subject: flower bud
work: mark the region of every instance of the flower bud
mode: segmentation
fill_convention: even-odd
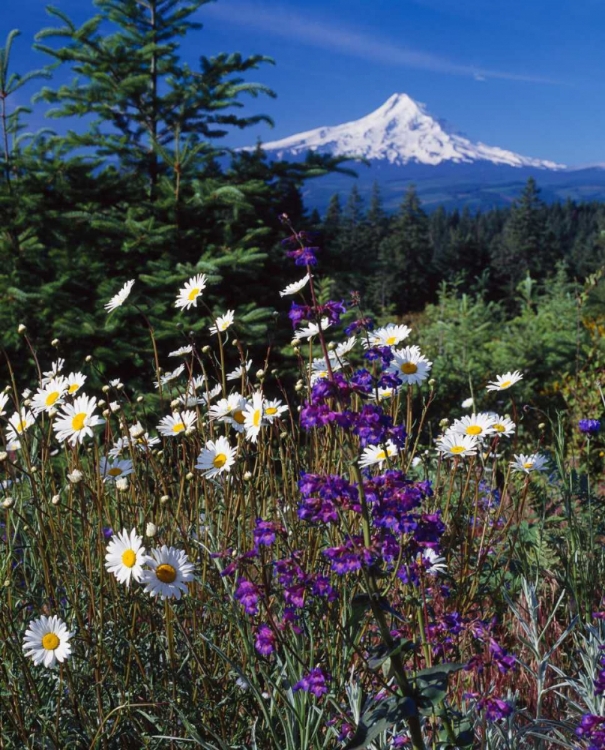
[[[137,397],[137,402],[140,403],[144,400],[144,395],[143,397],[142,395]]]
[[[106,393],[110,390],[110,386],[108,385],[104,385],[101,390],[105,393]]]
[[[191,480],[194,478],[194,474],[192,472],[188,472],[186,475],[186,479],[190,481]]]
[[[55,347],[59,346],[60,342],[58,338],[54,338],[51,342],[51,344],[54,348]]]
[[[429,387],[433,388],[434,387],[436,383],[436,379],[432,378],[431,377],[428,381],[428,383]]]
[[[9,454],[5,451],[0,451],[0,461],[3,461],[7,459],[8,455]]]
[[[259,379],[264,377],[265,376],[265,372],[263,369],[259,369],[256,373],[256,377],[259,378]]]
[[[121,477],[116,480],[116,488],[120,491],[124,491],[128,490],[128,477]]]
[[[74,484],[81,482],[83,478],[83,474],[80,470],[76,469],[69,473],[68,473],[67,477],[70,482]]]
[[[206,353],[210,352],[211,348],[209,345],[205,345],[202,349],[202,353],[208,354]]]
[[[145,532],[146,536],[152,538],[156,536],[157,532],[157,528],[155,524],[151,522],[148,522],[146,526],[146,530]]]
[[[160,503],[164,505],[165,504],[169,502],[170,498],[168,495],[164,495],[160,497]]]
[[[54,494],[51,499],[51,503],[56,506],[57,505],[59,504],[61,499],[59,494]]]
[[[93,358],[92,355],[88,355],[85,357],[85,361],[89,363],[90,362],[91,362]]]
[[[252,473],[250,471],[246,471],[243,476],[243,480],[245,481],[249,481],[252,477]]]
[[[2,502],[2,506],[7,509],[11,508],[14,504],[14,498],[11,496],[7,496]]]
[[[304,387],[302,383],[301,384],[300,382],[295,385],[295,391],[299,392],[303,390]]]
[[[19,334],[23,334],[25,333],[27,329],[25,325],[23,324],[19,324],[18,329],[17,329]]]
[[[106,403],[107,402],[103,399],[101,399],[97,402],[99,407],[101,407],[105,405]]]

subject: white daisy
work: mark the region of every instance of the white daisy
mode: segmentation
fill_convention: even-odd
[[[293,295],[302,290],[310,280],[310,275],[306,274],[300,281],[294,282],[286,286],[284,290],[279,292],[281,297]]]
[[[230,471],[232,466],[235,462],[236,449],[230,446],[227,438],[221,436],[215,441],[207,441],[205,447],[198,457],[195,467],[203,472],[206,478],[211,478],[221,473]]]
[[[412,331],[407,325],[398,325],[391,323],[386,326],[375,330],[369,333],[368,339],[362,342],[365,348],[379,346],[395,346],[407,338]]]
[[[7,404],[9,399],[9,395],[6,393],[2,392],[1,394],[0,392],[0,416],[4,416],[6,413],[5,409],[6,405]]]
[[[113,535],[106,549],[105,566],[109,572],[114,574],[117,580],[128,588],[133,577],[136,582],[141,582],[143,574],[143,566],[146,561],[145,549],[142,545],[142,537],[137,534],[134,527],[129,534],[125,529],[118,533]]]
[[[129,296],[135,281],[136,280],[128,280],[123,286],[117,294],[112,297],[110,301],[106,304],[104,306],[107,312],[111,312],[121,306]]]
[[[474,404],[474,400],[473,397],[469,397],[462,402],[461,405],[462,408],[467,409],[472,408]]]
[[[388,399],[392,398],[398,394],[400,388],[386,387],[379,387],[377,396],[375,391],[372,391],[368,397],[379,402]]]
[[[460,457],[474,454],[477,452],[478,442],[477,437],[472,435],[462,434],[449,431],[446,434],[437,439],[437,450],[447,456],[459,458]]]
[[[455,420],[450,429],[454,432],[461,434],[472,435],[480,439],[492,433],[494,420],[493,416],[487,413],[481,413],[479,414],[473,414],[469,416],[465,416],[460,419]]]
[[[86,376],[80,372],[75,373],[70,373],[67,378],[67,393],[72,396],[75,393],[83,386],[87,376]]]
[[[163,418],[158,425],[158,432],[162,435],[168,437],[174,437],[184,432],[186,433],[192,429],[197,419],[197,414],[189,409],[180,413],[174,412],[170,415]]]
[[[9,441],[18,440],[18,436],[23,435],[35,422],[35,418],[31,411],[22,407],[19,412],[15,412],[8,420],[9,424],[7,431],[7,437]]]
[[[163,386],[179,377],[183,373],[185,369],[185,364],[182,364],[174,370],[166,373],[160,377],[160,381],[154,381],[154,386],[157,390],[161,384]]]
[[[217,317],[214,325],[209,328],[209,330],[212,335],[217,334],[225,331],[233,324],[234,320],[234,311],[229,309],[224,316],[219,316]]]
[[[63,397],[66,392],[68,386],[66,378],[59,376],[48,381],[42,388],[38,388],[37,393],[33,396],[31,404],[34,411],[37,415],[43,411],[48,412],[64,403]]]
[[[440,556],[431,548],[426,548],[420,557],[421,562],[423,562],[426,567],[426,573],[430,575],[435,575],[439,573],[445,573],[447,570],[447,566],[445,558]]]
[[[132,461],[128,460],[117,460],[112,462],[108,461],[105,457],[101,457],[99,464],[99,468],[100,474],[104,481],[113,480],[132,474],[134,470]]]
[[[493,430],[495,434],[507,437],[511,435],[515,432],[516,426],[514,422],[510,418],[494,415],[494,422],[492,426]]]
[[[495,381],[490,381],[486,387],[488,391],[499,391],[507,389],[523,378],[522,372],[518,371],[507,372],[502,375],[497,375]]]
[[[31,620],[24,636],[23,650],[26,656],[30,657],[36,665],[42,664],[48,668],[64,661],[71,656],[71,647],[68,640],[72,637],[65,624],[57,615],[51,617],[41,616],[38,620]]]
[[[187,583],[194,580],[194,565],[188,561],[188,557],[184,551],[163,545],[160,549],[151,549],[151,556],[147,556],[145,562],[151,569],[142,571],[142,582],[145,586],[145,592],[153,596],[159,596],[163,599],[173,598],[180,599],[182,594],[188,592]]]
[[[355,336],[351,336],[345,341],[338,344],[337,345],[334,350],[335,355],[339,358],[341,358],[346,354],[350,352],[354,347],[357,340]]]
[[[213,399],[220,393],[222,392],[222,387],[220,383],[217,383],[213,388],[206,392],[201,394],[201,403],[207,404]]]
[[[546,471],[548,462],[547,456],[537,453],[530,455],[521,454],[519,455],[515,454],[514,458],[515,460],[509,463],[513,470],[524,472],[528,474],[533,471]]]
[[[258,391],[253,394],[252,403],[248,403],[244,412],[244,425],[246,432],[246,436],[252,443],[256,443],[263,421],[263,394]]]
[[[359,466],[362,468],[377,464],[381,467],[387,459],[396,456],[398,449],[396,445],[390,440],[388,440],[385,446],[381,445],[369,445],[363,450],[362,455],[359,461]]]
[[[427,358],[422,355],[419,347],[414,345],[403,349],[395,350],[393,359],[388,369],[388,371],[396,374],[404,383],[411,384],[419,384],[427,378],[431,368],[432,364]]]
[[[211,406],[208,413],[211,420],[215,420],[233,422],[242,429],[235,428],[241,431],[244,429],[244,411],[248,403],[244,396],[237,394],[230,394],[227,398],[220,399],[215,405]]]
[[[311,364],[310,379],[311,386],[319,379],[324,379],[329,377],[329,373],[326,359],[322,356],[313,360]],[[346,360],[338,359],[334,353],[330,352],[328,358],[329,363],[333,372],[337,371],[348,364]]]
[[[197,307],[197,300],[206,286],[207,278],[206,274],[198,274],[191,278],[179,292],[175,303],[175,307],[183,309],[187,309],[192,306]]]
[[[187,345],[180,348],[169,353],[168,356],[171,357],[185,356],[192,353],[193,349],[192,345]]]
[[[93,414],[96,407],[97,401],[95,397],[89,397],[84,394],[75,398],[72,404],[64,404],[53,424],[53,429],[59,442],[67,440],[73,446],[83,442],[85,436],[93,436],[92,427],[105,423],[104,419]]]
[[[281,414],[287,412],[289,408],[287,405],[283,404],[281,400],[277,399],[272,400],[265,400],[263,406],[263,415],[268,423],[272,424],[274,420],[279,418]]]
[[[231,372],[226,375],[226,380],[235,380],[240,378],[248,372],[252,364],[252,360],[248,360],[245,364],[242,364]]]
[[[322,331],[326,330],[332,325],[328,318],[324,316],[321,320],[319,325],[315,323],[309,322],[306,323],[305,327],[295,330],[294,338],[301,339],[311,338],[319,333],[320,327]]]
[[[51,364],[51,368],[49,371],[43,372],[43,377],[41,381],[41,385],[43,386],[50,380],[56,377],[62,370],[65,364],[65,360],[63,358],[59,358],[59,359]]]
[[[109,381],[109,385],[113,387],[118,389],[123,388],[123,384],[119,378],[117,378]]]

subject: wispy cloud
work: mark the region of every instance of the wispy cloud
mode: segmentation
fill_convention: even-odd
[[[271,6],[266,3],[256,3],[239,0],[226,0],[218,5],[204,5],[204,15],[235,25],[244,26],[252,31],[259,31],[314,47],[342,53],[360,59],[392,66],[398,66],[453,75],[472,77],[478,80],[495,79],[544,84],[561,84],[562,82],[539,76],[488,69],[456,62],[432,53],[420,51],[407,46],[392,43],[386,39],[343,27],[341,21],[331,24],[305,16],[283,6]]]

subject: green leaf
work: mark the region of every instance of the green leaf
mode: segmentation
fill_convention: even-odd
[[[413,699],[399,696],[392,696],[372,706],[369,710],[365,711],[361,718],[354,735],[343,750],[361,750],[367,747],[377,736],[390,727],[405,719],[417,714],[416,704]]]

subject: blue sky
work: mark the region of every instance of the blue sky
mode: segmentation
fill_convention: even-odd
[[[193,64],[200,54],[211,56],[219,52],[261,53],[275,58],[276,66],[264,65],[248,77],[274,88],[278,99],[250,99],[248,111],[269,114],[275,121],[275,129],[263,126],[230,136],[229,145],[237,146],[272,140],[323,125],[332,125],[361,117],[381,105],[394,92],[404,92],[427,105],[430,114],[445,119],[470,138],[535,157],[571,164],[605,163],[605,47],[602,30],[605,26],[605,0],[304,0],[220,0],[204,6],[198,14],[205,28],[183,41],[182,56]],[[12,27],[23,31],[14,48],[13,69],[22,72],[45,63],[45,57],[31,50],[34,33],[48,23],[44,0],[1,0],[0,45]],[[94,13],[90,0],[55,0],[54,5],[66,11],[78,23]],[[44,125],[41,114],[35,118],[34,126]]]

